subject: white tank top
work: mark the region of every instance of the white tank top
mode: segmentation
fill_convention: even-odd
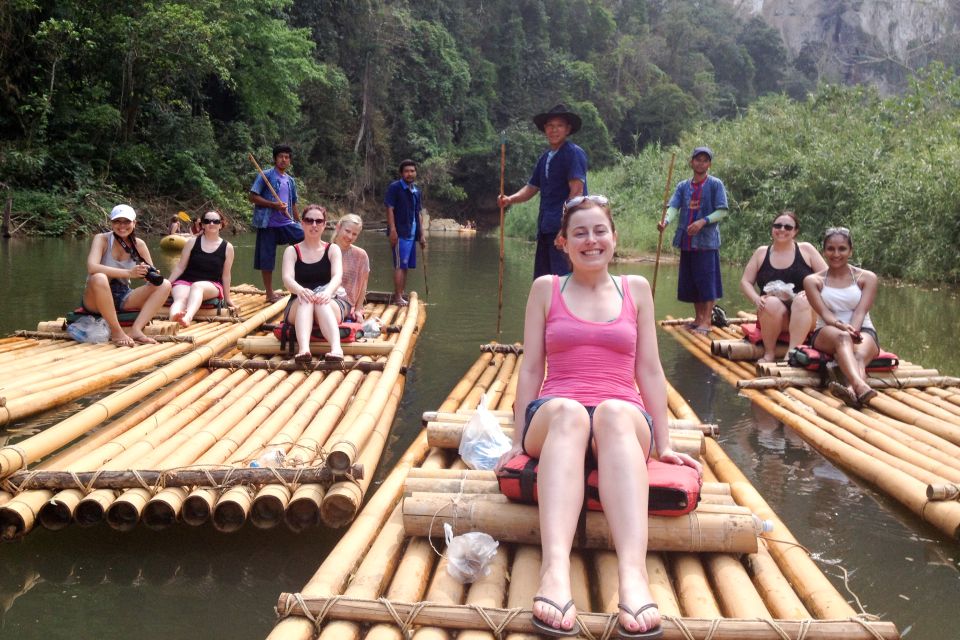
[[[831,287],[825,281],[821,292],[821,296],[824,303],[841,322],[850,323],[854,311],[861,301],[862,291],[857,282],[858,278],[856,276],[853,283],[845,287]],[[874,328],[868,311],[861,324],[861,328]],[[821,328],[825,325],[823,319],[818,316],[816,328]]]

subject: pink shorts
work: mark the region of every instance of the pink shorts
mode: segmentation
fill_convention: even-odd
[[[218,291],[218,299],[223,300],[224,296],[223,288],[222,283],[210,281],[206,281],[211,283]],[[178,279],[172,283],[174,287],[181,285],[189,287],[194,283],[187,281]]]

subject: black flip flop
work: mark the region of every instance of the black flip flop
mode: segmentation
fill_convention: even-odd
[[[618,622],[617,631],[619,638],[650,640],[655,640],[663,637],[663,630],[661,624],[654,627],[643,632],[629,632]],[[642,606],[634,612],[622,604],[618,604],[618,608],[632,616],[639,622],[639,615],[646,610],[652,608],[658,608],[656,604],[652,602]]]
[[[531,615],[531,621],[533,626],[537,629],[539,633],[552,637],[574,637],[580,635],[581,631],[579,623],[575,621],[573,627],[568,630],[561,628],[552,627],[541,620],[534,615]],[[561,619],[574,603],[573,599],[569,600],[562,608],[551,600],[542,596],[535,596],[532,600],[543,602],[554,608],[561,613]]]
[[[851,390],[846,387],[846,386],[835,381],[832,381],[827,385],[832,394],[848,406],[852,408],[859,409],[861,408],[861,403]]]
[[[858,396],[857,397],[857,401],[861,406],[865,406],[869,405],[870,401],[877,397],[878,393],[876,390],[871,388],[866,391]]]

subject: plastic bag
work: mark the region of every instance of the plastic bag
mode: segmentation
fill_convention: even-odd
[[[785,302],[791,302],[794,298],[796,294],[793,283],[788,283],[778,280],[767,282],[763,289],[763,294],[772,295]]]
[[[471,583],[489,574],[491,570],[489,564],[497,552],[499,543],[488,534],[481,532],[470,532],[455,537],[450,523],[444,523],[444,529],[446,544],[447,570],[450,575],[462,583]]]
[[[371,337],[369,338],[377,337],[382,333],[382,320],[377,316],[365,319],[362,325],[362,329],[364,337]]]
[[[464,428],[459,448],[459,454],[469,468],[480,470],[493,470],[502,454],[510,450],[512,444],[510,440],[503,432],[497,420],[487,409],[487,397],[484,393],[477,408]]]
[[[108,324],[103,318],[91,316],[84,316],[67,326],[67,333],[76,341],[88,343],[106,343],[110,338],[110,330]]]

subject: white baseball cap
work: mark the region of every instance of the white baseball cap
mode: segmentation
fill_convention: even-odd
[[[114,207],[111,212],[109,218],[111,222],[119,218],[127,219],[133,222],[136,218],[136,214],[133,208],[126,204],[119,204]]]

